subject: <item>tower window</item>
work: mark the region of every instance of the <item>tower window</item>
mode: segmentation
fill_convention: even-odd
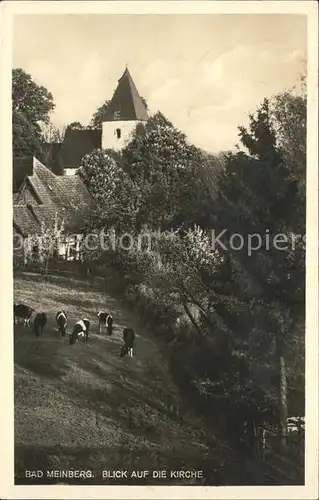
[[[120,111],[115,111],[114,114],[114,120],[120,120]]]
[[[120,139],[121,137],[121,129],[117,128],[116,131],[117,139]]]

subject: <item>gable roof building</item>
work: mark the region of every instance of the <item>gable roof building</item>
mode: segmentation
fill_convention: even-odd
[[[87,154],[91,153],[93,150],[101,148],[101,141],[102,129],[89,129],[79,130],[67,129],[63,142],[56,155],[56,160],[61,168],[67,176],[75,172],[68,169],[76,169],[80,166],[82,158]]]
[[[14,201],[13,212],[13,222],[15,230],[25,236],[31,234],[35,234],[41,230],[42,223],[47,227],[52,226],[56,215],[60,221],[65,221],[66,231],[71,232],[81,232],[85,224],[85,219],[88,213],[94,206],[94,201],[80,177],[76,175],[71,177],[65,176],[58,176],[53,173],[34,157],[32,158],[32,174],[26,176],[22,185]]]
[[[75,174],[84,156],[96,149],[111,149],[118,150],[124,147],[138,123],[147,121],[149,117],[146,104],[140,96],[127,67],[120,79],[110,102],[106,110],[101,129],[67,129],[65,136],[61,144],[57,142],[44,145],[44,157],[48,160],[51,170],[34,157],[14,159],[13,164],[13,223],[14,231],[25,237],[41,233],[42,227],[52,227],[56,217],[65,223],[65,231],[82,235],[88,213],[94,209],[95,205],[94,201],[80,177]],[[67,175],[55,175],[59,172]]]

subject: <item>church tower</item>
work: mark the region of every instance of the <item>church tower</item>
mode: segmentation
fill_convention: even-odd
[[[113,149],[118,151],[122,149],[129,140],[132,133],[138,123],[147,121],[149,117],[145,106],[138,92],[130,74],[127,67],[118,82],[118,85],[108,106],[102,124],[102,149]]]

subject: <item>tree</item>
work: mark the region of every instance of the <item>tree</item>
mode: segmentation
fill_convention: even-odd
[[[50,122],[50,123],[42,125],[41,128],[43,140],[47,143],[62,143],[64,139],[66,130],[66,126],[58,127],[56,126]]]
[[[272,116],[276,133],[277,144],[289,169],[290,175],[297,183],[299,194],[299,198],[302,205],[302,220],[305,220],[306,179],[306,142],[307,120],[307,101],[304,87],[303,86],[301,95],[291,91],[286,91],[275,96],[270,103]]]
[[[40,233],[35,235],[28,236],[27,241],[24,247],[25,251],[25,259],[38,264],[43,274],[46,275],[48,271],[49,262],[57,254],[59,246],[61,243],[62,239],[65,239],[65,221],[59,217],[56,212],[54,219],[51,224],[42,223]]]
[[[41,122],[48,123],[50,118],[50,112],[54,109],[53,96],[45,87],[39,85],[33,81],[31,76],[22,69],[13,69],[12,74],[12,109],[23,114],[30,123],[35,124]]]
[[[188,143],[185,135],[174,127],[170,122],[166,121],[162,114],[156,114],[140,129],[136,130],[131,141],[123,151],[122,156],[124,169],[128,174],[131,180],[139,186],[142,194],[141,205],[138,216],[139,228],[146,224],[154,228],[168,228],[179,207],[189,196],[192,191],[192,185],[194,178],[194,173],[197,165],[203,162],[203,154],[199,149]]]
[[[42,153],[42,162],[57,175],[63,175],[63,167],[59,160],[59,154],[65,135],[66,127],[58,127],[51,123],[41,125],[43,141],[41,148],[40,158]]]
[[[69,130],[85,130],[86,127],[81,124],[80,122],[76,121],[71,123],[66,127],[66,131]]]
[[[50,115],[54,107],[52,94],[44,87],[39,85],[33,80],[31,76],[22,69],[13,69],[12,74],[12,114],[13,120],[12,124],[13,128],[13,152],[15,156],[23,156],[35,154],[41,155],[41,145],[43,138],[41,132],[41,124],[48,124]]]
[[[238,152],[215,156],[209,155],[189,144],[184,134],[179,131],[159,112],[146,123],[137,127],[130,143],[117,157],[103,151],[87,157],[82,173],[99,206],[93,227],[113,226],[118,230],[129,230],[131,235],[159,232],[151,252],[134,248],[128,251],[115,251],[108,256],[99,255],[113,266],[115,262],[130,288],[131,299],[147,319],[151,317],[154,325],[163,325],[163,334],[170,333],[178,345],[175,363],[192,390],[196,390],[204,406],[210,408],[213,421],[217,416],[232,443],[255,448],[256,428],[260,428],[264,422],[278,422],[283,445],[286,438],[286,416],[292,367],[291,358],[297,354],[296,345],[301,346],[297,336],[303,336],[300,326],[304,312],[304,248],[301,240],[281,251],[273,246],[248,251],[247,243],[252,235],[263,237],[268,230],[270,239],[280,233],[285,233],[291,241],[302,224],[302,192],[293,166],[285,152],[284,141],[280,139],[280,120],[276,121],[275,108],[266,99],[250,118],[248,127],[239,127],[240,145]],[[227,232],[216,252],[211,249],[211,229]],[[233,233],[238,233],[244,240],[244,247],[238,250],[230,244]],[[296,151],[304,148],[303,135],[295,133]],[[181,318],[181,328],[174,327],[176,318]],[[291,211],[291,202],[297,208]],[[291,112],[291,125],[295,121]],[[297,407],[301,410],[300,398]]]
[[[115,228],[119,231],[134,227],[139,197],[137,187],[123,170],[118,162],[118,155],[112,151],[95,150],[83,158],[78,172],[95,200],[97,205],[93,220],[89,222],[90,228]]]
[[[12,119],[13,152],[13,156],[18,157],[26,157],[34,155],[40,157],[42,153],[42,144],[41,135],[37,126],[29,122],[22,112],[17,111],[13,110]]]
[[[233,282],[231,294],[242,302],[247,311],[254,304],[254,308],[264,311],[263,315],[269,318],[264,328],[269,347],[273,341],[276,351],[278,371],[278,387],[279,429],[283,446],[286,442],[287,392],[286,356],[292,330],[304,312],[304,249],[300,240],[296,245],[290,245],[300,226],[299,198],[298,187],[290,164],[286,161],[276,133],[276,128],[271,116],[269,102],[265,99],[254,116],[250,115],[249,128],[239,127],[241,145],[248,152],[240,151],[236,154],[229,154],[221,184],[221,195],[218,201],[219,209],[218,228],[228,228],[229,234],[240,233],[246,243],[249,239],[249,235],[261,235],[264,241],[258,252],[248,253],[246,244],[241,251],[229,250],[232,260],[248,275],[249,289],[242,286],[241,273]],[[217,308],[228,326],[238,334],[240,326],[237,319],[236,307],[220,303]],[[265,247],[265,235],[267,231],[271,238],[283,233],[289,241],[285,250],[274,246]],[[303,137],[299,136],[299,148],[304,149]],[[226,237],[224,241],[229,246],[230,238]],[[293,214],[290,206],[296,207]]]
[[[102,126],[102,124],[107,108],[110,102],[110,100],[106,100],[102,105],[101,104],[93,115],[91,119],[90,125],[93,127],[97,128],[101,128]]]

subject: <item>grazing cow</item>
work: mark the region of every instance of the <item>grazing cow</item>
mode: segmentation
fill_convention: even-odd
[[[25,326],[31,326],[31,318],[32,314],[35,310],[32,308],[23,304],[14,304],[14,319],[15,323],[18,323],[20,319],[21,320]]]
[[[63,310],[61,310],[57,312],[56,317],[56,321],[58,326],[58,330],[60,333],[61,337],[65,337],[66,333],[67,321],[67,316],[65,311]]]
[[[86,329],[84,333],[85,333],[85,341],[87,344],[89,334],[90,324],[90,320],[88,318],[84,318],[83,320],[84,326],[85,324]]]
[[[100,335],[103,331],[103,328],[106,327],[107,323],[107,319],[109,315],[110,314],[104,311],[99,311],[97,315],[98,316],[99,324],[99,331]]]
[[[109,335],[112,335],[113,327],[113,318],[111,314],[110,313],[107,317],[106,321],[107,325],[107,330]]]
[[[111,314],[105,311],[99,311],[98,316],[97,314],[99,321],[99,333],[103,333],[103,328],[106,328],[109,335],[111,335],[113,331],[113,318]]]
[[[128,354],[131,358],[133,355],[133,351],[135,338],[135,334],[133,329],[128,328],[124,328],[123,330],[123,334],[124,346],[122,346],[120,356],[123,357]]]
[[[291,417],[287,418],[287,430],[288,434],[292,433],[293,432],[298,432],[298,434],[301,434],[305,429],[305,418],[303,417]]]
[[[47,321],[47,317],[45,313],[41,312],[36,315],[33,323],[34,329],[34,333],[36,334],[37,338],[40,334],[43,335],[45,324],[46,326]]]
[[[75,344],[76,343],[78,339],[83,339],[86,344],[88,340],[89,329],[90,325],[90,321],[86,318],[82,319],[84,320],[79,320],[74,327],[72,334],[71,334],[69,343],[71,344]]]

